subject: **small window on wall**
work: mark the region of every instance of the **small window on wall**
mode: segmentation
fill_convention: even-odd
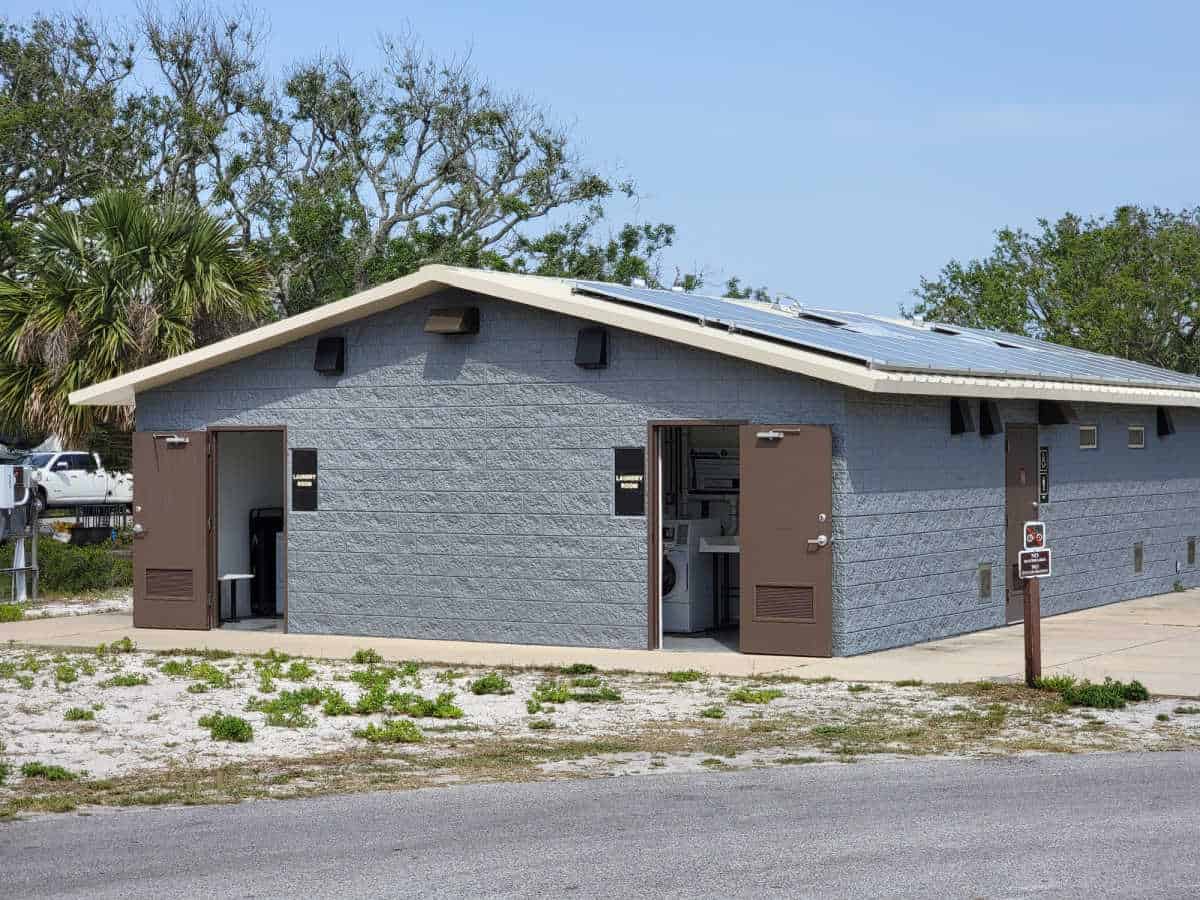
[[[1081,425],[1079,428],[1079,445],[1080,449],[1096,449],[1098,446],[1098,426],[1092,425]]]
[[[1145,428],[1142,426],[1128,426],[1128,448],[1143,449],[1145,446]]]

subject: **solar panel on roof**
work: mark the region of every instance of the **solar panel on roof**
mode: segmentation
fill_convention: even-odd
[[[1017,335],[971,328],[911,322],[867,314],[811,308],[785,308],[735,299],[587,281],[572,282],[573,291],[594,297],[649,309],[696,322],[847,359],[882,371],[1023,378],[1200,390],[1200,378],[1118,358],[1098,354]]]

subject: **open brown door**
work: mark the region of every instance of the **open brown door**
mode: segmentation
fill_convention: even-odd
[[[830,656],[832,652],[832,551],[831,547],[832,483],[832,435],[828,426],[775,426],[749,425],[740,427],[740,650],[747,653]]]
[[[1007,425],[1006,430],[1005,479],[1006,491],[1006,622],[1015,623],[1023,621],[1024,582],[1018,578],[1018,556],[1023,547],[1023,522],[1039,519],[1037,452],[1038,431],[1035,425]]]
[[[211,626],[208,596],[208,435],[204,432],[153,433],[136,431],[133,438],[134,484],[133,618],[135,627],[205,629]]]

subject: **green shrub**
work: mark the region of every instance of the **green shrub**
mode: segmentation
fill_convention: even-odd
[[[540,710],[540,704],[547,703],[559,704],[568,702],[571,698],[570,688],[566,684],[550,679],[543,681],[534,689],[531,702],[537,703]]]
[[[0,603],[0,623],[4,623],[20,621],[24,618],[24,609],[20,604],[14,603]]]
[[[132,561],[127,557],[116,555],[110,545],[76,546],[53,540],[43,540],[38,543],[39,589],[45,593],[62,594],[75,594],[132,586]],[[12,567],[13,543],[0,547],[0,568]],[[0,575],[0,595],[11,591],[11,575]]]
[[[423,735],[421,731],[410,719],[387,719],[380,725],[370,724],[365,728],[354,731],[354,736],[363,738],[371,742],[392,743],[415,743],[423,740]]]
[[[109,688],[112,687],[133,687],[149,684],[149,677],[143,673],[121,673],[101,682],[101,687]]]
[[[1179,706],[1174,709],[1174,713],[1177,715],[1191,715],[1200,714],[1200,707],[1196,706]]]
[[[574,663],[560,668],[561,673],[567,675],[588,675],[597,672],[596,666],[586,663]]]
[[[78,672],[75,667],[65,663],[56,666],[55,673],[55,681],[59,684],[69,684],[78,680]]]
[[[39,778],[50,781],[70,781],[77,780],[78,775],[67,770],[61,766],[47,764],[39,762],[31,762],[22,765],[21,770],[22,775],[27,778]]]
[[[382,656],[372,648],[358,649],[352,657],[351,661],[356,664],[377,664],[382,662]]]
[[[767,704],[773,700],[784,696],[784,691],[772,688],[765,688],[757,689],[744,686],[733,690],[727,698],[732,702],[755,704]]]
[[[608,702],[619,702],[623,699],[621,693],[607,685],[602,685],[597,690],[579,691],[573,691],[571,694],[571,699],[577,702],[585,703]]]
[[[555,728],[555,724],[551,719],[534,719],[529,722],[529,728],[532,730],[549,730]]]
[[[64,721],[92,721],[96,718],[93,710],[76,707],[65,710],[64,717]]]
[[[253,741],[253,730],[251,725],[245,720],[238,717],[221,713],[214,713],[200,718],[198,721],[199,727],[208,728],[212,739],[216,740],[243,743]]]
[[[206,687],[221,688],[231,687],[231,680],[228,674],[211,663],[207,662],[194,662],[190,659],[182,660],[176,659],[163,663],[160,669],[162,673],[172,677],[185,679],[203,683]],[[193,691],[197,693],[202,691]]]
[[[503,676],[495,671],[477,679],[470,684],[470,690],[477,695],[494,694],[505,695],[513,693],[512,684]]]
[[[1165,713],[1160,713],[1156,715],[1156,720],[1164,722],[1169,721],[1169,715]]]
[[[576,677],[571,680],[571,686],[575,688],[596,688],[602,685],[601,679],[597,676],[586,676],[584,677]]]
[[[688,683],[702,680],[706,677],[704,672],[692,669],[687,670],[673,671],[668,673],[668,679],[675,683]]]
[[[719,719],[724,718],[726,714],[724,709],[719,706],[713,705],[700,710],[700,716],[705,718],[714,719]]]
[[[368,715],[384,711],[389,701],[389,692],[386,684],[374,684],[361,694],[355,705],[354,712],[360,715]]]

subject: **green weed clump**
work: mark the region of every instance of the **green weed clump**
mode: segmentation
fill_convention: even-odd
[[[865,684],[857,683],[848,685],[847,690],[851,693],[856,693],[867,692],[871,690],[869,686]]]
[[[324,691],[314,687],[307,687],[296,691],[282,691],[275,697],[269,700],[253,697],[247,703],[247,710],[265,713],[267,725],[274,727],[297,728],[309,727],[315,721],[305,713],[305,708],[319,706],[327,699]]]
[[[0,785],[4,784],[11,770],[11,766],[7,763],[0,761]]]
[[[101,682],[101,687],[107,688],[118,687],[133,687],[149,684],[149,677],[143,673],[120,673]]]
[[[689,669],[687,670],[673,671],[669,672],[667,676],[670,681],[674,683],[688,683],[702,680],[706,677],[704,673],[698,670]]]
[[[772,688],[753,688],[744,686],[731,691],[728,697],[729,701],[750,704],[766,704],[785,695],[783,690]]]
[[[24,608],[20,604],[14,603],[0,603],[0,623],[7,623],[20,621],[24,618],[25,612]]]
[[[96,718],[93,710],[74,707],[65,711],[64,716],[64,721],[92,721]]]
[[[249,722],[241,718],[223,713],[214,713],[200,718],[198,722],[199,726],[208,729],[213,740],[246,743],[253,740],[253,729]]]
[[[103,643],[99,644],[96,649],[96,655],[102,657],[110,655],[127,654],[135,652],[136,648],[136,644],[127,636],[106,645]]]
[[[188,679],[202,684],[207,688],[227,688],[231,686],[231,678],[227,673],[209,662],[194,662],[189,659],[180,660],[175,659],[164,662],[160,668],[162,673],[174,678]],[[197,690],[193,693],[204,692]]]
[[[1107,677],[1103,683],[1098,684],[1085,679],[1079,682],[1069,674],[1038,679],[1037,687],[1059,693],[1063,701],[1069,705],[1089,708],[1112,709],[1124,708],[1128,702],[1141,702],[1149,699],[1149,692],[1139,681],[1133,680],[1127,683]]]
[[[55,682],[60,685],[73,683],[78,680],[78,672],[75,667],[65,663],[56,666],[55,671]]]
[[[900,687],[919,687],[923,685],[923,681],[919,679],[903,679],[894,682],[895,686]]]
[[[576,677],[571,679],[571,686],[575,688],[596,688],[602,685],[601,679],[597,676],[586,676],[584,677]]]
[[[393,712],[417,718],[459,719],[463,717],[464,711],[453,702],[455,694],[452,690],[438,694],[433,700],[412,693],[390,694],[387,699],[388,706]]]
[[[1200,706],[1179,706],[1174,709],[1174,713],[1177,715],[1193,715],[1200,714]]]
[[[334,690],[326,691],[326,697],[322,709],[323,714],[331,717],[352,715],[355,711],[355,707],[349,703],[341,692]]]
[[[353,655],[351,659],[352,663],[357,664],[378,664],[383,661],[382,656],[372,648],[358,649]]]
[[[17,670],[17,666],[15,662],[5,661],[0,663],[0,678],[13,678],[15,675]]]
[[[569,665],[561,667],[559,671],[565,675],[588,675],[597,672],[596,666],[586,663],[574,663]]]
[[[50,781],[72,781],[77,780],[79,776],[60,766],[36,762],[30,762],[21,766],[21,774],[27,778],[38,778]]]
[[[500,673],[492,672],[477,679],[470,684],[470,690],[477,695],[495,694],[500,695],[507,695],[514,692],[510,682]]]
[[[372,723],[361,729],[354,731],[354,736],[362,738],[373,743],[414,743],[421,742],[424,738],[423,733],[410,719],[389,719],[378,725]]]
[[[556,704],[567,703],[571,698],[571,690],[567,684],[551,679],[545,679],[535,688],[532,695],[532,702],[539,704],[547,703]]]
[[[532,730],[549,730],[555,728],[555,723],[549,719],[541,718],[543,719],[533,719],[528,723],[528,727]]]
[[[713,719],[720,719],[724,718],[726,714],[724,708],[714,705],[700,709],[700,716],[704,718]]]
[[[303,661],[295,661],[289,666],[285,674],[287,680],[295,682],[301,682],[306,681],[315,675],[315,670],[307,663]]]
[[[602,685],[597,690],[575,691],[571,692],[571,699],[577,702],[584,703],[617,702],[621,702],[623,698],[620,692],[608,685]]]

